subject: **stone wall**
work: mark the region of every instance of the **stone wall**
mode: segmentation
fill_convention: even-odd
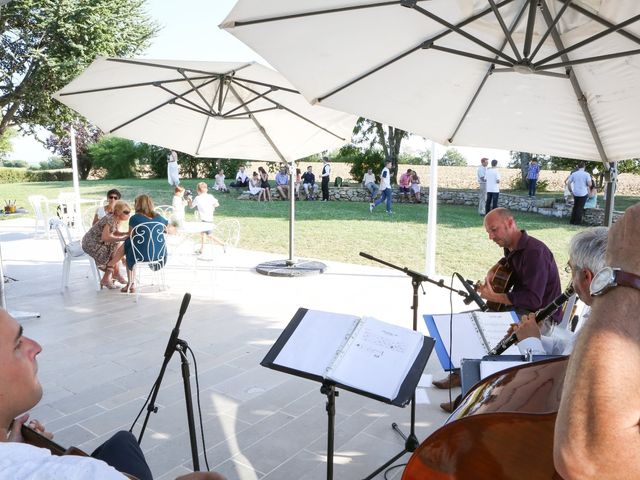
[[[522,211],[560,218],[570,218],[572,206],[565,203],[564,198],[538,198],[500,193],[498,205],[514,211]],[[442,204],[463,205],[478,207],[478,191],[444,190],[438,189],[438,202]],[[335,201],[370,202],[370,196],[368,191],[360,187],[339,187],[329,186],[330,199]],[[585,210],[583,222],[588,225],[596,226],[604,224],[604,210],[600,208]],[[429,188],[422,187],[421,192],[421,203],[428,203]],[[246,190],[237,198],[242,199],[248,199],[252,198]],[[399,198],[397,190],[393,189],[393,202],[398,202]],[[273,199],[279,198],[276,188],[271,188]],[[614,222],[623,212],[614,212]],[[320,190],[317,197],[321,198]]]

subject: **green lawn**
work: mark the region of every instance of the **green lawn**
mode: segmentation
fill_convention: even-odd
[[[367,203],[337,202],[322,203],[301,201],[296,203],[296,219],[295,256],[368,264],[373,263],[357,255],[362,251],[400,265],[421,271],[425,271],[427,205],[394,204],[394,216],[387,215],[381,206],[370,215]],[[469,279],[480,279],[501,255],[501,249],[488,240],[479,215],[474,207],[439,205],[436,260],[436,271],[446,276],[457,270]],[[240,247],[279,253],[286,257],[288,253],[288,203],[281,201],[266,203],[236,199],[236,193],[216,194],[221,204],[215,216],[239,219],[241,227]],[[567,249],[570,238],[580,228],[568,225],[567,221],[528,213],[516,213],[519,226],[546,243],[554,253],[560,267],[567,262]],[[131,200],[139,193],[149,193],[157,205],[171,203],[172,190],[164,179],[151,180],[83,181],[80,185],[82,197],[102,199],[109,188],[119,188],[125,200]],[[42,194],[53,199],[60,191],[72,189],[69,182],[50,182],[46,183],[2,184],[2,199],[16,199],[18,205],[30,209],[27,199],[30,194]],[[196,180],[186,180],[182,185],[195,191]],[[568,282],[568,276],[562,271],[563,283]]]

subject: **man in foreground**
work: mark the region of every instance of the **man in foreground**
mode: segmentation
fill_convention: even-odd
[[[598,272],[591,283],[592,307],[590,318],[582,330],[569,362],[555,428],[554,445],[554,463],[557,471],[565,480],[580,479],[640,479],[640,433],[639,429],[640,401],[637,394],[640,390],[640,323],[637,316],[640,311],[640,249],[637,242],[640,237],[640,203],[628,208],[623,216],[610,228],[606,257],[608,267]]]
[[[37,364],[36,357],[43,349],[37,342],[23,335],[22,327],[4,310],[0,308],[0,477],[14,480],[50,478],[58,480],[78,479],[107,480],[120,480],[128,478],[122,472],[133,475],[140,480],[151,480],[152,476],[143,454],[132,434],[128,432],[119,432],[101,446],[89,457],[71,455],[61,456],[52,456],[48,450],[35,447],[23,442],[21,427],[28,419],[28,415],[23,413],[34,407],[42,398],[42,388],[37,377]],[[225,480],[222,476],[214,472],[196,472],[177,478],[180,480]],[[32,420],[29,424],[32,428],[50,438],[52,437],[39,422]]]

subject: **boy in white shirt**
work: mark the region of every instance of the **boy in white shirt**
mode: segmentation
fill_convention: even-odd
[[[197,184],[197,191],[198,195],[193,200],[189,199],[189,206],[193,209],[197,209],[201,222],[213,223],[214,211],[219,205],[218,200],[212,195],[208,193],[208,187],[204,181]],[[195,253],[199,254],[203,252],[205,237],[209,236],[213,242],[223,246],[225,246],[223,241],[213,235],[214,226],[212,225],[211,230],[203,231],[201,235],[201,248]]]

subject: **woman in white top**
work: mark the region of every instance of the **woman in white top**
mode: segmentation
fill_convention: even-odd
[[[100,219],[108,214],[113,214],[113,208],[116,202],[121,199],[121,193],[116,189],[112,189],[107,192],[107,199],[108,203],[106,205],[98,207],[94,216],[92,223],[94,226],[98,221]]]
[[[214,189],[218,191],[221,191],[227,193],[229,191],[225,183],[225,177],[224,172],[221,168],[215,176],[215,180]]]
[[[249,191],[251,195],[258,195],[258,200],[259,202],[261,197],[264,189],[261,186],[261,180],[257,172],[253,172],[253,176],[249,181]]]

